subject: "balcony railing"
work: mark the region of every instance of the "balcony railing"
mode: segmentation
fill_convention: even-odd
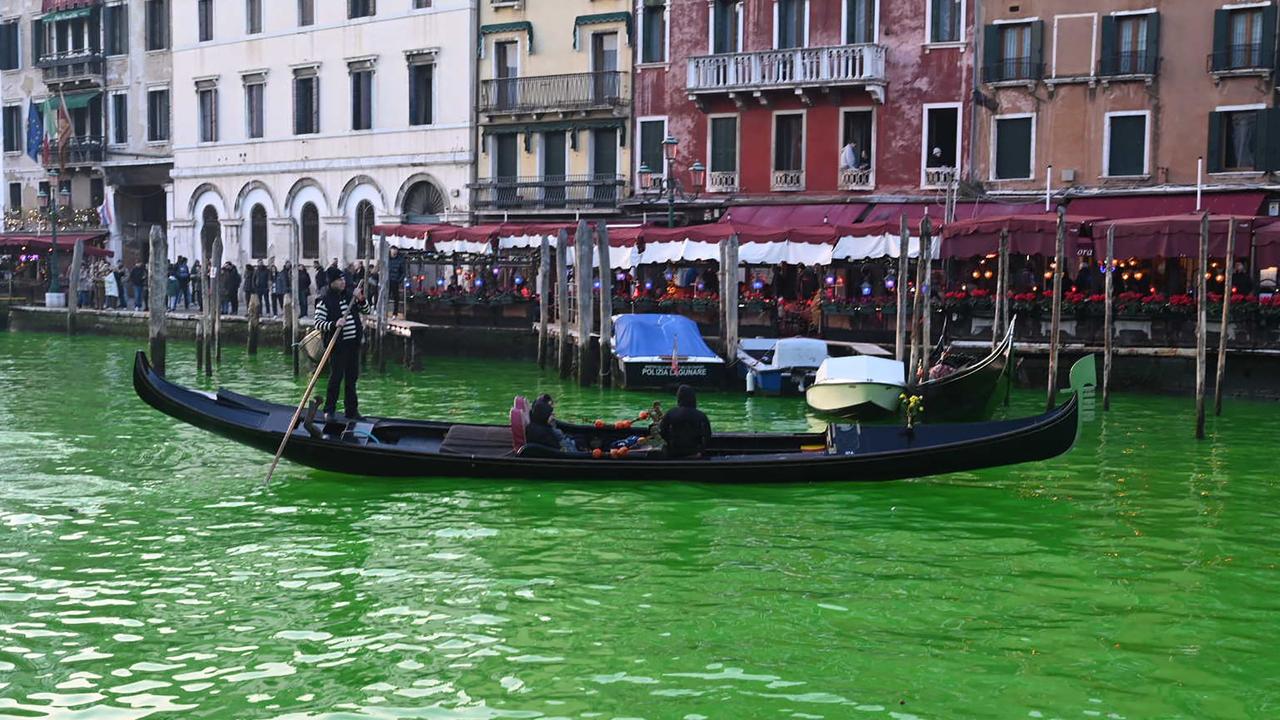
[[[984,81],[988,83],[997,83],[1040,80],[1043,76],[1044,63],[1034,62],[1028,58],[1008,58],[994,64],[983,66],[983,73]]]
[[[1103,58],[1099,74],[1105,77],[1124,76],[1154,76],[1157,72],[1159,58],[1156,54],[1143,51],[1135,52],[1118,52],[1109,57]]]
[[[622,176],[609,174],[593,175],[551,176],[516,178],[501,178],[470,184],[472,208],[478,210],[527,210],[609,208],[615,207],[622,194],[622,189],[625,181]]]
[[[687,73],[687,91],[691,93],[708,93],[750,90],[868,84],[885,84],[885,49],[877,45],[842,45],[812,48],[802,48],[746,53],[719,54],[689,58]]]
[[[839,180],[839,188],[846,191],[863,190],[870,190],[874,188],[874,175],[872,169],[868,168],[845,168],[840,171]]]
[[[771,190],[777,192],[795,192],[804,191],[805,187],[805,174],[804,170],[773,170],[771,180]]]
[[[59,150],[55,139],[51,139],[51,150],[45,164],[51,167],[62,165],[82,165],[98,163],[102,162],[104,157],[104,138],[100,136],[75,136],[70,139],[67,145],[65,153],[65,163],[63,154]]]
[[[1223,49],[1210,54],[1209,59],[1209,68],[1211,72],[1217,73],[1270,71],[1274,57],[1270,61],[1264,56],[1262,44],[1238,44],[1228,45]]]
[[[933,167],[925,169],[924,186],[932,188],[944,188],[950,185],[956,178],[956,169],[953,167]]]
[[[483,80],[480,89],[480,110],[486,113],[525,113],[545,111],[603,109],[619,107],[630,101],[625,74],[616,71]]]
[[[736,171],[712,171],[707,173],[706,190],[709,193],[733,193],[739,191],[739,173]]]
[[[92,49],[66,51],[47,53],[40,57],[37,66],[42,69],[44,82],[48,84],[77,82],[83,80],[101,82],[104,71],[104,58],[100,51]]]

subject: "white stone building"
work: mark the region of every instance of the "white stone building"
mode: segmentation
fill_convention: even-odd
[[[173,175],[170,254],[200,257],[198,241],[222,234],[225,258],[239,265],[268,256],[284,262],[295,232],[303,261],[372,257],[371,227],[378,222],[464,219],[473,158],[473,74],[476,31],[474,0],[173,0]]]

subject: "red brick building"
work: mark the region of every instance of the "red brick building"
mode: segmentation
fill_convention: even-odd
[[[697,203],[685,198],[685,206],[723,207],[767,203],[862,203],[900,200],[939,201],[955,168],[969,168],[972,154],[971,100],[974,88],[974,1],[952,0],[637,0],[634,91],[635,116],[633,184],[643,163],[658,176],[666,170],[661,144],[668,135],[678,140],[674,172],[688,195],[694,190],[689,169],[696,160],[707,168]],[[857,220],[853,207],[831,222]]]

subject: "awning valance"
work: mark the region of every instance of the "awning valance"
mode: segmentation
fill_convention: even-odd
[[[93,90],[54,96],[47,99],[42,103],[41,107],[42,113],[56,112],[64,100],[68,110],[82,109],[88,107],[91,101],[100,95],[100,91]]]
[[[513,22],[499,23],[482,25],[479,29],[480,39],[479,43],[481,56],[483,56],[484,40],[484,35],[514,32],[523,32],[527,34],[529,48],[528,49],[529,54],[534,54],[534,42],[533,27],[531,21],[517,21]]]
[[[946,226],[942,231],[943,243],[942,254],[949,257],[970,257],[998,252],[1000,235],[1007,232],[1009,237],[1009,253],[1017,255],[1035,255],[1052,256],[1056,253],[1057,213],[1042,213],[1029,215],[1014,215],[957,221]],[[1068,256],[1076,256],[1082,228],[1100,219],[1070,215],[1065,217],[1066,231],[1064,252]]]
[[[628,11],[601,13],[576,16],[573,34],[573,49],[579,49],[579,27],[585,25],[606,24],[620,22],[625,24],[628,46],[632,45],[632,14]]]
[[[747,224],[768,227],[787,227],[829,225],[851,225],[859,222],[870,205],[866,203],[847,203],[843,204],[811,204],[742,206],[729,208],[721,218],[721,223]]]
[[[1147,217],[1163,217],[1196,212],[1195,193],[1174,193],[1165,195],[1153,194],[1122,196],[1085,197],[1070,200],[1069,209],[1073,215],[1094,216],[1115,219]],[[1214,214],[1247,216],[1258,215],[1267,197],[1267,193],[1254,191],[1250,192],[1223,192],[1202,194],[1201,209]]]
[[[0,253],[14,251],[35,254],[48,252],[54,248],[52,236],[47,233],[0,233]],[[112,255],[111,251],[92,244],[103,240],[108,236],[104,230],[95,232],[77,232],[59,233],[57,240],[57,248],[59,252],[72,252],[77,241],[84,241],[85,256],[96,257],[108,257]]]
[[[1198,257],[1203,213],[1159,217],[1147,217],[1100,221],[1093,224],[1092,233],[1094,240],[1095,257],[1101,257],[1105,252],[1106,237],[1111,228],[1115,229],[1115,257],[1156,258]],[[1209,226],[1209,254],[1220,258],[1225,252],[1229,223],[1233,216],[1211,214]],[[1249,239],[1253,232],[1254,216],[1234,216],[1237,226],[1235,253],[1237,257],[1248,258],[1250,245]]]
[[[52,23],[79,18],[87,17],[92,14],[92,8],[88,7],[76,8],[78,9],[65,10],[52,13],[43,16],[41,20],[46,23]]]

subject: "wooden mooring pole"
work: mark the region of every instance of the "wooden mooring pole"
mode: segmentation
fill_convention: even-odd
[[[557,285],[556,290],[556,311],[558,335],[557,356],[558,372],[561,378],[568,378],[572,371],[572,362],[569,332],[569,299],[568,258],[568,231],[562,228],[558,235],[556,254]]]
[[[536,289],[539,301],[538,347],[537,351],[539,368],[545,369],[550,353],[548,328],[551,309],[551,256],[549,235],[543,234],[541,238],[539,253],[539,262],[536,278]]]
[[[925,256],[928,251],[927,235],[924,222],[922,221],[920,233],[919,252],[917,260],[914,291],[912,297],[912,302],[910,324],[910,339],[909,362],[905,369],[906,375],[905,381],[908,388],[914,388],[917,383],[917,373],[921,355],[921,337],[922,321],[921,317],[924,303],[925,271]]]
[[[1222,395],[1227,357],[1227,344],[1230,319],[1230,306],[1232,291],[1232,275],[1237,232],[1238,226],[1234,217],[1229,220],[1224,270],[1224,284],[1215,385],[1214,406],[1214,414],[1220,417],[1222,410]]]
[[[591,384],[591,376],[589,372],[590,355],[590,338],[593,322],[593,302],[592,287],[593,265],[592,258],[594,250],[593,233],[594,228],[584,220],[580,220],[578,224],[575,247],[575,274],[577,297],[577,306],[576,323],[578,339],[576,366],[576,374],[579,385],[584,387]]]
[[[727,320],[725,331],[725,341],[727,346],[726,361],[731,365],[736,362],[737,350],[739,343],[739,287],[738,283],[739,251],[739,238],[736,233],[729,237],[725,247],[726,259],[726,281],[721,288],[722,295],[726,296],[726,306]]]
[[[1107,231],[1105,265],[1105,276],[1104,291],[1105,295],[1104,338],[1103,393],[1103,411],[1110,411],[1110,384],[1112,368],[1114,333],[1114,309],[1113,284],[1115,267],[1114,255],[1115,228],[1113,224]]]
[[[1053,269],[1053,290],[1049,355],[1048,382],[1046,412],[1055,408],[1058,382],[1058,370],[1063,290],[1063,280],[1065,273],[1065,249],[1066,231],[1065,208],[1059,205],[1055,249],[1055,265]]]
[[[155,297],[164,298],[167,275],[167,245],[166,238],[159,225],[152,225],[149,238],[150,270],[148,277],[152,301],[149,305],[149,343],[151,364],[158,374],[164,375],[166,358],[166,305],[163,300],[158,303],[154,302]]]
[[[600,304],[599,319],[599,355],[598,378],[601,387],[609,387],[611,383],[612,353],[611,349],[612,321],[612,272],[607,225],[603,220],[596,223],[596,251],[598,255],[597,262],[600,286],[599,293]]]
[[[288,337],[293,377],[301,376],[301,350],[299,346],[300,312],[299,304],[297,300],[298,290],[298,280],[297,275],[300,262],[300,246],[301,238],[298,224],[296,220],[290,222],[290,234],[289,257],[290,270],[285,282],[287,306],[285,316],[289,324],[289,333]],[[363,322],[358,315],[353,320]],[[379,277],[385,279],[385,273]]]
[[[926,214],[921,223],[921,261],[925,264],[924,277],[922,319],[922,327],[921,364],[924,375],[923,379],[927,380],[929,370],[931,366],[931,354],[933,347],[931,336],[932,316],[932,266],[934,241],[932,221]]]
[[[79,303],[79,280],[84,260],[84,249],[83,240],[76,240],[74,246],[68,277],[68,287],[66,308],[67,312],[66,322],[68,335],[76,333],[77,314]]]
[[[904,213],[900,218],[900,228],[898,270],[895,280],[896,308],[895,323],[895,360],[902,362],[907,361],[906,348],[907,324],[907,296],[909,268],[909,252],[910,230],[907,218]]]
[[[205,269],[210,278],[209,287],[205,300],[210,319],[212,352],[211,357],[213,362],[220,366],[221,360],[221,330],[222,322],[221,301],[223,277],[221,268],[223,251],[223,241],[220,233],[212,242],[212,255],[209,267]]]
[[[1196,283],[1197,322],[1196,327],[1196,424],[1195,435],[1199,441],[1205,439],[1205,390],[1207,366],[1207,296],[1208,251],[1209,233],[1209,215],[1206,211],[1201,218],[1200,236]]]
[[[389,274],[390,247],[384,234],[379,236],[378,245],[378,272],[379,281],[376,302],[376,358],[377,366],[380,372],[386,372],[385,340],[388,328],[387,307],[389,296]]]
[[[256,292],[251,292],[247,302],[247,355],[256,355],[258,350],[260,327],[260,320],[261,310],[259,297]]]
[[[1008,325],[1009,319],[1006,314],[1007,308],[1005,301],[1008,292],[1009,236],[1007,229],[1001,231],[999,237],[996,291],[993,316],[992,341],[993,349],[998,346]]]

